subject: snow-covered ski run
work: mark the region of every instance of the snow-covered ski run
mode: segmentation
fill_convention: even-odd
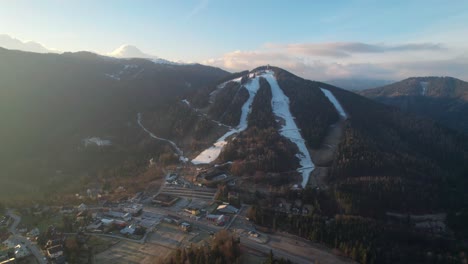
[[[309,180],[311,172],[316,168],[312,160],[310,154],[306,146],[305,141],[300,133],[300,131],[296,124],[293,116],[290,111],[289,103],[289,99],[280,87],[272,71],[267,71],[261,76],[267,80],[271,88],[272,94],[272,101],[271,103],[274,115],[284,120],[283,124],[279,131],[281,135],[287,138],[297,146],[299,151],[296,155],[300,161],[300,166],[297,170],[302,176],[302,187],[305,188]]]
[[[339,115],[344,119],[347,119],[347,115],[343,108],[339,102],[336,98],[332,93],[332,92],[326,89],[322,88],[320,88],[321,90],[324,94],[334,106]]]
[[[251,111],[253,101],[259,88],[259,78],[265,78],[271,87],[272,97],[271,103],[274,115],[283,121],[279,131],[281,135],[287,138],[297,146],[299,151],[296,155],[300,161],[300,166],[297,170],[302,176],[301,186],[305,188],[309,180],[311,173],[315,168],[305,142],[302,136],[293,116],[290,111],[289,103],[289,99],[280,87],[274,75],[273,71],[267,70],[253,75],[249,75],[250,79],[244,86],[249,91],[249,97],[242,107],[242,112],[239,124],[237,127],[231,129],[221,137],[210,147],[199,154],[196,158],[191,161],[194,165],[203,164],[207,164],[217,159],[222,150],[227,143],[227,138],[246,129],[248,125],[247,121],[248,115]],[[340,103],[330,91],[326,89],[320,88],[323,93],[334,106],[340,117],[347,120],[347,115]],[[219,86],[218,89],[222,89],[227,82]],[[240,78],[232,80],[238,82]]]

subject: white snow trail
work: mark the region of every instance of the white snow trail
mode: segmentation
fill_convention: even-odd
[[[293,116],[290,111],[289,104],[289,98],[284,93],[280,87],[272,71],[268,71],[260,76],[266,79],[270,85],[272,94],[272,100],[271,102],[274,114],[279,117],[284,121],[280,130],[280,134],[288,139],[298,147],[299,151],[296,155],[299,158],[301,167],[296,170],[302,174],[302,187],[305,188],[309,180],[311,172],[315,169],[315,165],[313,163],[309,152],[306,146],[305,141],[300,133],[300,131],[295,122]]]
[[[425,96],[427,91],[427,89],[429,82],[420,82],[420,84],[422,88],[421,95]]]
[[[347,119],[348,117],[344,109],[336,98],[331,91],[328,90],[323,88],[320,88],[321,90],[324,94],[334,106],[336,110],[342,118]]]
[[[142,122],[141,113],[138,113],[137,116],[137,121],[139,125],[143,130],[149,134],[149,136],[155,139],[167,142],[168,143],[173,147],[175,153],[179,156],[179,160],[183,162],[187,162],[188,160],[189,159],[183,156],[183,152],[173,141],[163,138],[157,136],[150,131],[145,127],[143,126]]]

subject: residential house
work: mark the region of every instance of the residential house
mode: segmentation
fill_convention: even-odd
[[[217,207],[217,211],[220,213],[231,214],[235,214],[240,210],[229,204],[222,204]]]
[[[61,245],[57,245],[52,247],[47,248],[47,256],[52,259],[55,259],[61,257],[59,256],[63,256],[63,246]]]
[[[207,220],[212,222],[216,224],[214,225],[220,226],[224,226],[229,220],[229,216],[223,215],[216,215],[210,214],[206,216],[206,218]]]
[[[126,213],[114,211],[109,211],[104,213],[105,216],[115,219],[127,221],[127,222],[131,220],[132,218],[131,214],[130,213]]]
[[[143,205],[141,204],[132,204],[128,206],[125,206],[123,209],[124,212],[134,215],[134,216],[139,214],[141,213],[143,209]]]
[[[137,226],[135,225],[130,225],[126,227],[121,230],[120,231],[121,234],[126,235],[133,235],[135,232],[137,228]]]
[[[16,259],[24,258],[32,254],[31,253],[24,245],[19,244],[15,246],[15,251],[14,251]]]
[[[188,207],[189,208],[185,208],[184,211],[188,213],[196,216],[200,214],[200,210],[198,208],[194,208]]]
[[[190,232],[192,229],[192,228],[191,224],[190,224],[186,222],[182,222],[179,226],[180,229],[186,232]]]
[[[87,210],[88,210],[88,206],[86,204],[82,203],[77,207],[77,209],[79,212],[83,212]]]

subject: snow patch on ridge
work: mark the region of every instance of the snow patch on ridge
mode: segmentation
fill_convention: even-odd
[[[130,70],[133,69],[137,69],[138,67],[138,65],[134,65],[126,64],[128,65],[124,65],[124,66],[119,72],[111,74],[107,73],[104,75],[112,79],[119,81],[121,80],[122,76]],[[140,72],[136,73],[139,74],[139,73]]]
[[[82,141],[86,148],[89,145],[95,145],[101,147],[105,146],[109,146],[113,144],[112,143],[111,140],[103,139],[102,139],[98,137],[89,137],[91,138],[86,138],[82,140]]]
[[[227,83],[232,82],[240,83],[240,82],[242,78],[242,76],[237,78],[236,78],[222,83],[217,86],[215,90],[210,93],[210,96],[214,95],[219,89],[223,89]]]
[[[239,123],[239,125],[235,128],[231,129],[221,137],[209,148],[200,153],[197,157],[192,160],[192,163],[196,165],[201,164],[207,164],[217,159],[220,153],[224,147],[227,143],[227,138],[234,134],[238,133],[244,130],[248,127],[248,123],[247,119],[249,112],[250,114],[252,104],[255,96],[259,88],[259,77],[252,79],[246,84],[244,86],[249,93],[249,97],[242,107],[241,117]],[[240,82],[241,77],[231,80],[218,86],[218,89],[222,89],[226,83],[233,81],[236,82]]]
[[[259,76],[266,79],[270,85],[272,93],[272,100],[271,102],[273,110],[273,114],[285,121],[280,130],[280,134],[288,139],[297,145],[299,152],[295,155],[299,158],[301,167],[296,170],[302,174],[302,187],[305,188],[309,180],[310,174],[316,168],[312,161],[308,150],[305,144],[305,141],[300,133],[300,131],[295,122],[293,116],[290,111],[289,104],[289,98],[284,93],[277,82],[272,71],[266,71],[265,73]]]
[[[421,88],[422,86],[421,95],[425,96],[427,91],[427,89],[429,82],[420,82]]]
[[[348,117],[346,113],[341,105],[332,92],[326,89],[322,88],[320,88],[321,90],[328,99],[334,106],[337,111],[342,118],[347,119]]]

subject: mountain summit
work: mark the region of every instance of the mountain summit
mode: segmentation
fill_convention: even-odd
[[[135,46],[133,45],[126,44],[119,47],[107,55],[118,58],[142,58],[149,59],[156,63],[160,63],[173,64],[175,63],[158,57],[156,56],[145,53]]]

